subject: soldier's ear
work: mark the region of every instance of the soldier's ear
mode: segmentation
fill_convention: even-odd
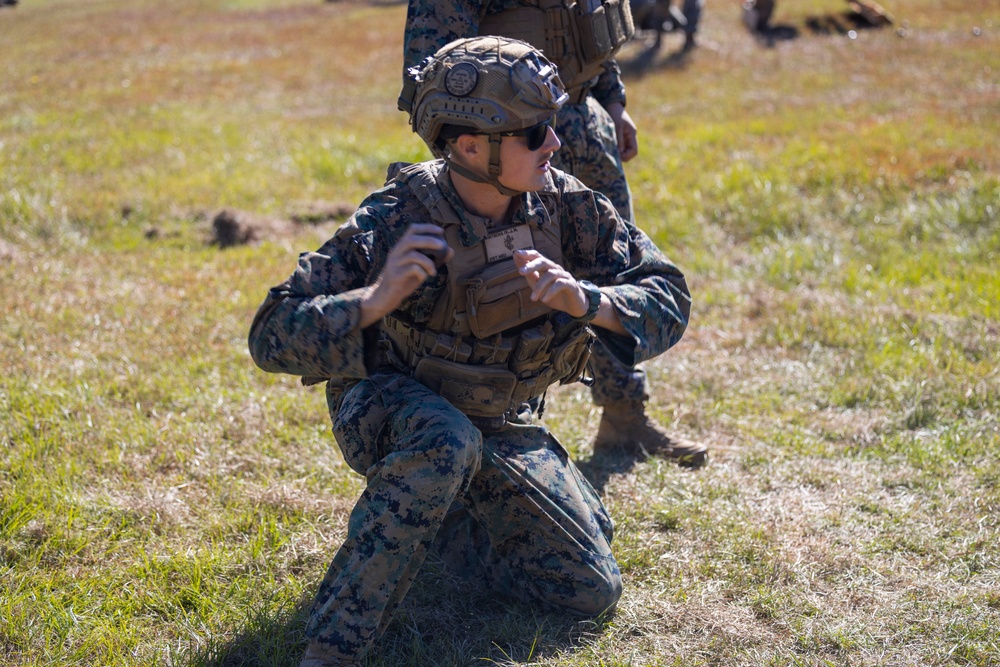
[[[453,156],[457,154],[467,161],[473,161],[483,150],[485,137],[480,135],[466,134],[461,134],[452,143],[452,149]]]

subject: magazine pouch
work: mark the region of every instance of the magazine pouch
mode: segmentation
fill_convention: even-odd
[[[471,366],[434,357],[422,357],[414,368],[414,378],[447,400],[458,409],[470,417],[501,417],[508,411],[517,381],[516,375],[506,369],[484,366]]]

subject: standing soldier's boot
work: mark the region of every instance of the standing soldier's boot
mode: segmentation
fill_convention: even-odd
[[[690,32],[685,32],[685,39],[684,43],[682,47],[682,52],[688,52],[697,46],[696,38],[694,33]]]
[[[708,460],[708,448],[704,444],[691,440],[668,435],[664,429],[645,414],[644,403],[639,401],[627,401],[604,406],[601,422],[594,444],[594,454],[599,455],[622,451],[636,454],[644,450],[651,455],[665,456],[677,460],[678,464],[687,467],[702,467]]]

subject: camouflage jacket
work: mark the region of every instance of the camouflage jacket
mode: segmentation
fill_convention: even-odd
[[[404,37],[404,81],[406,69],[419,65],[421,61],[455,39],[478,36],[480,16],[498,14],[523,3],[518,0],[453,0],[446,2],[439,0],[409,0]],[[609,60],[605,65],[605,71],[591,88],[590,92],[604,108],[616,101],[625,104],[626,96],[620,68],[614,60]]]
[[[255,316],[249,336],[250,354],[261,369],[315,378],[333,378],[349,382],[365,378],[378,364],[379,327],[360,328],[361,300],[384,266],[389,253],[411,223],[430,221],[429,213],[405,184],[394,181],[367,197],[353,216],[317,251],[300,254],[297,270],[285,281],[271,290]],[[600,286],[616,307],[627,337],[595,327],[596,334],[623,363],[635,364],[658,355],[679,341],[686,327],[690,310],[690,296],[684,277],[640,229],[621,220],[608,198],[589,189],[571,175],[552,169],[545,189],[557,194],[559,203],[554,214],[560,224],[564,265],[577,279],[586,279]],[[488,231],[488,220],[465,211],[442,160],[428,163],[442,191],[462,219],[462,243],[469,246],[480,242]],[[427,321],[446,284],[444,270],[417,289],[398,310],[417,325]],[[535,224],[547,218],[539,197],[535,193],[523,193],[511,224]]]

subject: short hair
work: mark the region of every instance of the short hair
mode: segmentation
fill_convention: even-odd
[[[452,124],[446,124],[441,127],[436,143],[439,149],[443,150],[448,142],[452,141],[465,134],[480,134],[475,128],[467,126]]]

